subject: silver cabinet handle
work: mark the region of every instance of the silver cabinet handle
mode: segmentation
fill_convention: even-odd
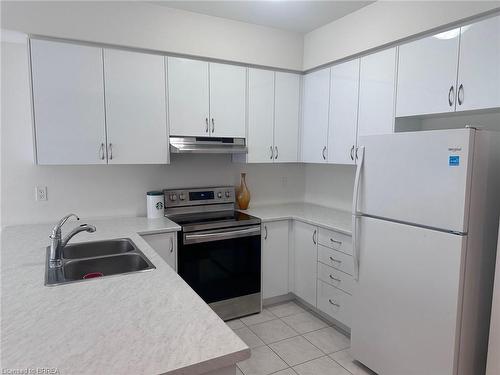
[[[270,146],[270,159],[272,160],[274,157],[273,146]]]
[[[205,130],[207,134],[209,131],[209,123],[208,118],[205,118],[206,126]]]
[[[326,156],[325,153],[327,149],[327,148],[325,145],[322,151],[322,156],[324,160],[326,160]]]
[[[340,307],[340,304],[339,304],[335,302],[330,299],[328,300],[331,305],[338,307]]]
[[[339,245],[342,245],[342,241],[339,241],[332,238],[330,238],[330,241],[333,243],[335,243]]]
[[[336,278],[332,275],[331,274],[329,275],[330,279],[331,279],[338,282],[341,282],[341,279]]]
[[[109,159],[112,160],[113,158],[113,152],[112,143],[109,143]]]
[[[460,84],[458,91],[457,100],[458,98],[458,104],[461,105],[463,104],[464,100],[464,89],[463,84]]]
[[[267,226],[264,226],[265,233],[264,238],[266,241],[268,237],[268,231]]]
[[[274,159],[278,159],[278,148],[279,147],[275,146],[275,151],[276,151]]]
[[[354,160],[354,152],[355,146],[353,145],[350,150],[350,156],[351,160]]]
[[[448,98],[448,102],[450,107],[453,105],[454,99],[454,86],[452,85],[449,90]]]
[[[331,261],[339,264],[343,262],[340,260],[338,260],[330,256],[329,258]]]
[[[105,154],[104,150],[105,144],[103,143],[101,143],[100,150],[100,159],[103,160],[105,159]]]
[[[214,118],[211,119],[212,125],[212,131],[211,129],[212,133],[214,133],[215,127],[215,123]]]
[[[313,233],[312,239],[314,244],[316,244],[316,238],[317,230],[315,229]]]
[[[174,238],[170,237],[170,253],[173,253],[174,248],[173,239]]]

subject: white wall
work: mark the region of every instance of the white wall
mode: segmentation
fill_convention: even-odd
[[[406,38],[445,25],[500,7],[500,1],[378,1],[355,12],[306,34],[304,38],[304,48],[303,69],[306,70]]]
[[[308,164],[304,166],[305,168],[305,187],[304,198],[305,202],[318,204],[329,207],[341,209],[349,211],[351,210],[355,171],[355,166],[343,165]]]
[[[303,35],[251,24],[184,11],[145,2],[132,2],[98,1],[91,2],[73,1],[47,2],[1,1],[1,20],[2,28],[34,34],[112,44],[221,59],[289,69],[302,70]]]
[[[30,223],[54,221],[66,213],[75,212],[84,217],[134,215],[145,215],[145,192],[149,190],[190,186],[235,185],[239,184],[239,172],[244,171],[248,172],[247,181],[252,197],[251,204],[262,204],[273,202],[302,201],[304,193],[304,168],[299,165],[245,165],[233,164],[229,155],[198,156],[188,155],[172,155],[171,165],[100,166],[36,166],[33,162],[32,124],[30,111],[27,49],[25,41],[21,43],[1,43],[1,106],[2,110],[1,147],[1,222],[3,226]],[[48,186],[48,201],[35,201],[35,185]],[[282,183],[285,176],[286,184]]]

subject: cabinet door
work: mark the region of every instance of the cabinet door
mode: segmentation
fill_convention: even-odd
[[[247,157],[248,162],[263,163],[272,163],[274,158],[273,139],[274,105],[274,72],[260,69],[249,69],[248,86],[248,152]]]
[[[399,46],[398,80],[397,91],[397,103],[396,110],[397,116],[407,116],[451,112],[455,110],[456,83],[459,43],[459,28],[439,34]]]
[[[303,109],[303,117],[301,138],[302,142],[301,147],[301,155],[304,162],[318,163],[327,161],[327,140],[328,126],[329,104],[330,76],[330,69],[328,68],[308,74],[304,76]]]
[[[303,223],[299,221],[294,221],[294,256],[294,260],[295,264],[294,269],[294,290],[296,295],[312,305],[316,307],[316,291],[317,269],[317,228],[311,225]]]
[[[396,89],[395,85],[396,75],[396,64],[397,58],[396,47],[376,53],[362,57],[360,61],[360,81],[358,119],[358,136],[388,134],[393,133],[395,118],[394,112]]]
[[[275,222],[270,222],[262,224],[263,229],[262,262],[263,294],[263,298],[269,298],[287,294],[289,290],[288,283],[289,258],[288,251],[289,246],[288,241],[289,229],[289,225],[288,221],[279,221]]]
[[[94,47],[41,40],[31,40],[32,75],[37,159],[38,164],[106,164],[105,147],[106,138],[105,130],[104,91],[102,49]]]
[[[245,121],[246,115],[245,111],[246,107],[246,68],[238,66],[223,64],[210,63],[210,128],[211,136],[216,137],[227,137],[244,138],[246,135],[246,125]]]
[[[275,114],[274,135],[275,157],[275,162],[298,162],[298,157],[299,115],[300,111],[300,76],[295,74],[290,73],[276,72],[275,77]]]
[[[496,16],[461,28],[460,51],[458,82],[457,110],[470,110],[495,107],[500,107],[500,16]]]
[[[168,93],[170,134],[176,136],[209,136],[209,67],[208,63],[203,61],[180,58],[168,57],[167,62]]]
[[[155,234],[147,235],[141,236],[158,254],[171,268],[177,271],[177,246],[176,233],[163,233],[159,234]]]
[[[113,164],[143,164],[154,163],[159,164],[168,162],[168,141],[166,117],[165,78],[164,56],[116,50],[104,49],[104,66],[107,134],[108,138],[108,163]]]
[[[358,105],[359,69],[359,59],[347,62],[331,67],[330,92],[330,109],[328,135],[328,158],[329,162],[339,164],[354,164],[354,156],[356,140]]]

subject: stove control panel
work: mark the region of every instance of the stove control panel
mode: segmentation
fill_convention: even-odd
[[[201,188],[191,189],[186,189],[164,190],[165,200],[165,208],[173,207],[194,206],[217,204],[225,204],[230,203],[234,204],[235,200],[235,188],[231,186],[224,186],[222,187]]]

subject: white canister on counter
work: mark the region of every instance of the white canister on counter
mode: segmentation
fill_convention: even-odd
[[[147,219],[153,219],[162,218],[164,215],[164,195],[162,191],[148,191],[147,194]]]

